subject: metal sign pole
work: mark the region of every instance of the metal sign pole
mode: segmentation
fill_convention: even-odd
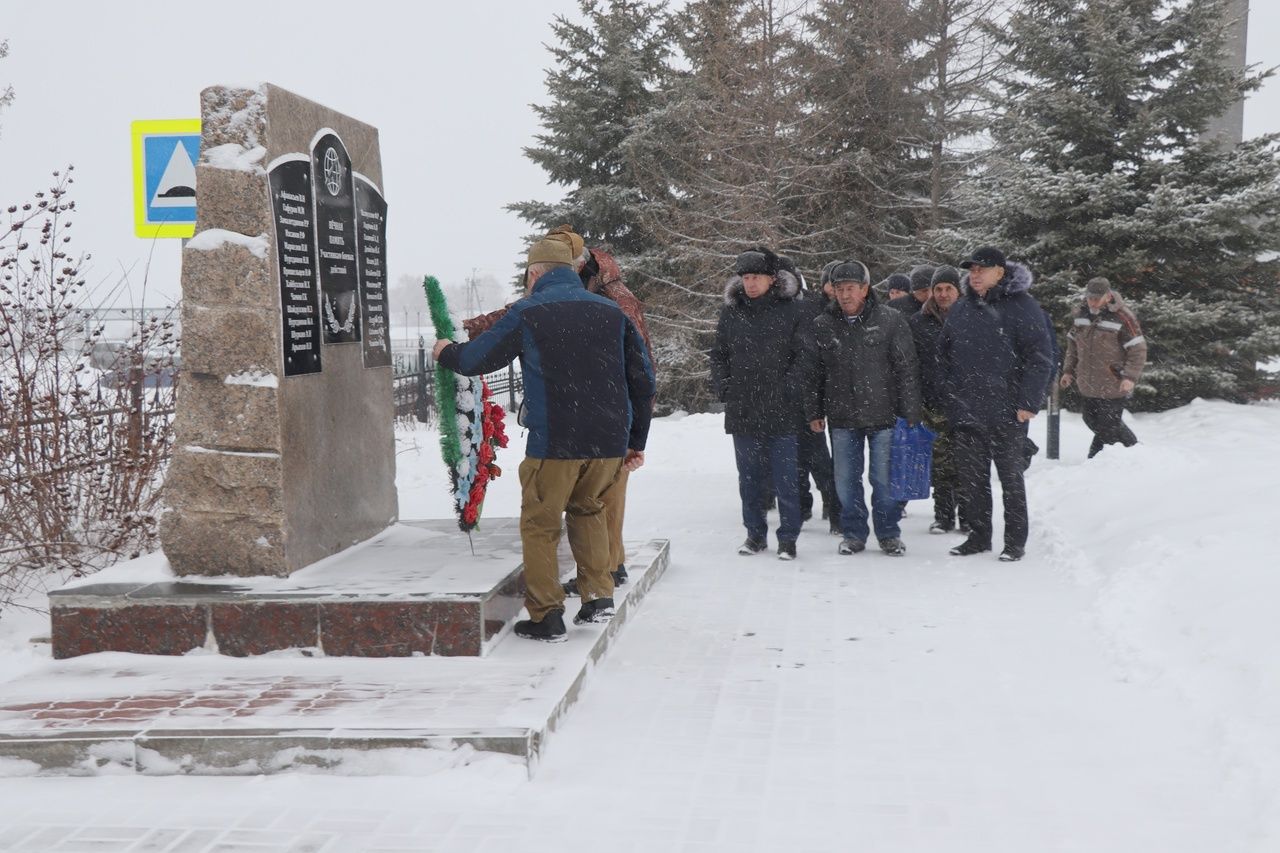
[[[1047,425],[1047,442],[1046,455],[1049,460],[1059,460],[1060,430],[1060,397],[1059,372],[1055,370],[1053,377],[1049,402],[1049,411]]]

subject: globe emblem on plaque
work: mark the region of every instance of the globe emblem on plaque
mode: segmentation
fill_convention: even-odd
[[[336,196],[340,194],[342,178],[342,166],[335,149],[331,147],[326,150],[323,160],[324,183],[330,194]]]

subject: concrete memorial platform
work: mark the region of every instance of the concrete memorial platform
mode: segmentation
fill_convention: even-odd
[[[0,689],[0,775],[83,775],[127,771],[149,774],[253,775],[305,768],[351,774],[377,765],[382,750],[465,749],[506,754],[534,769],[546,742],[580,694],[587,675],[669,563],[667,540],[627,543],[630,582],[616,590],[617,614],[608,624],[570,625],[567,643],[545,644],[515,638],[507,628],[516,611],[470,655],[447,655],[439,644],[431,654],[410,648],[416,640],[427,641],[399,611],[367,622],[379,631],[408,631],[408,657],[339,657],[321,644],[245,657],[215,653],[209,634],[218,607],[238,607],[223,596],[250,597],[268,610],[243,624],[263,625],[279,604],[426,607],[452,598],[473,608],[486,599],[469,575],[488,578],[489,590],[505,590],[519,568],[514,520],[487,521],[487,539],[477,538],[475,557],[451,521],[402,524],[359,546],[273,587],[265,579],[209,578],[193,586],[242,588],[205,593],[163,576],[163,559],[156,555],[108,569],[101,583],[84,583],[53,594],[54,608],[81,607],[98,595],[104,608],[176,607],[202,609],[202,640],[182,657],[105,652],[56,661]],[[424,540],[434,541],[433,552],[453,556],[427,567],[417,549]],[[184,604],[151,604],[165,592],[184,597]],[[363,566],[370,576],[353,581],[350,567]],[[521,609],[502,594],[496,607]],[[566,600],[567,617],[576,612],[578,600]]]
[[[310,649],[329,656],[398,657],[417,655],[484,655],[523,607],[518,519],[488,519],[467,539],[452,520],[406,522],[393,526],[372,539],[286,577],[173,577],[160,555],[120,565],[50,593],[53,657],[62,658],[103,651],[180,655],[199,648],[237,657],[287,649]]]

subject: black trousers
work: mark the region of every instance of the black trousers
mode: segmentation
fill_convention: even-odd
[[[1123,423],[1122,416],[1125,400],[1083,397],[1083,421],[1102,444],[1120,443],[1127,447],[1137,443],[1137,437],[1128,426]]]
[[[991,481],[991,468],[993,463],[1003,491],[1004,527],[1005,547],[1025,548],[1029,530],[1029,522],[1023,473],[1025,464],[1024,451],[1025,432],[1020,424],[1013,423],[992,431],[957,425],[953,430],[954,452],[960,501],[965,510],[973,538],[986,544],[991,544],[993,503]]]
[[[799,460],[798,469],[801,507],[804,512],[812,512],[814,499],[808,483],[811,474],[823,499],[823,503],[829,515],[834,518],[840,518],[840,505],[835,486],[833,463],[827,441],[826,433],[817,433],[805,428],[799,435]]]

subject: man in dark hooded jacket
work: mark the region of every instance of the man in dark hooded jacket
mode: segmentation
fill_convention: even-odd
[[[972,530],[967,540],[950,552],[961,557],[992,550],[992,498],[990,471],[993,462],[1002,486],[1005,524],[1002,561],[1017,561],[1024,555],[1029,526],[1023,471],[1024,426],[1042,407],[1052,367],[1051,349],[1041,307],[1028,292],[1033,280],[1026,266],[1008,262],[1000,249],[982,246],[961,265],[969,270],[969,289],[949,312],[942,332],[941,347],[949,421],[953,429],[960,494]]]
[[[801,523],[798,469],[798,433],[804,426],[799,395],[808,370],[805,316],[795,301],[798,288],[794,276],[778,276],[777,255],[767,250],[749,250],[736,257],[734,274],[726,285],[714,345],[710,353],[710,376],[714,393],[725,404],[725,431],[733,436],[743,520],[748,535],[738,553],[751,555],[767,549],[767,519],[765,510],[771,477],[781,519],[777,534],[779,559],[794,560]]]

